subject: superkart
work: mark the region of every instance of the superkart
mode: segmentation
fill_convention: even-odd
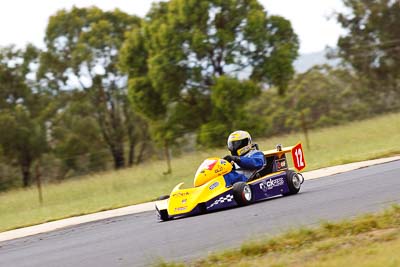
[[[193,188],[182,189],[183,183],[180,183],[174,187],[170,195],[160,197],[156,203],[156,209],[159,220],[164,221],[180,217],[204,213],[211,211],[237,206],[243,206],[255,202],[279,196],[285,196],[298,193],[304,180],[303,176],[299,172],[303,170],[306,166],[303,149],[301,143],[296,144],[298,145],[283,148],[280,144],[275,149],[263,152],[266,159],[266,164],[262,169],[258,170],[249,178],[247,182],[238,182],[227,188],[223,175],[230,172],[233,168],[232,164],[223,159],[217,158],[208,158],[200,165],[195,175]],[[294,167],[298,172],[289,169],[287,160],[286,153],[290,153],[292,157]],[[240,168],[235,170],[240,172]]]

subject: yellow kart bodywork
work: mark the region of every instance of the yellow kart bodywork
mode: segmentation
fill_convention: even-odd
[[[156,207],[160,210],[165,208],[170,216],[174,216],[191,212],[199,203],[203,203],[229,190],[226,186],[223,175],[230,172],[232,169],[232,165],[225,160],[217,158],[209,158],[204,161],[198,169],[195,176],[193,188],[181,189],[184,183],[181,183],[175,186],[170,195],[169,199],[161,200],[156,202]]]

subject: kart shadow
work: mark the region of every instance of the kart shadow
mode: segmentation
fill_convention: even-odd
[[[234,209],[241,208],[245,208],[250,206],[259,205],[266,202],[277,200],[289,197],[292,197],[296,195],[303,194],[307,192],[303,192],[301,193],[300,192],[294,195],[290,195],[284,196],[285,195],[280,195],[265,199],[250,203],[249,205],[239,206],[239,205],[228,207],[223,208],[209,211],[203,211],[203,212],[190,215],[184,215],[177,217],[173,217],[175,218],[168,220],[171,221],[181,220],[183,219],[195,217],[212,214],[221,212]]]

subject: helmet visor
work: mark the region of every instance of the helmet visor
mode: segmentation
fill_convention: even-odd
[[[237,150],[244,147],[248,145],[250,139],[246,138],[241,140],[232,141],[228,143],[228,148],[231,152],[233,155],[237,155]]]

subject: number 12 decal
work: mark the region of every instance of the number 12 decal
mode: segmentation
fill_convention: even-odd
[[[297,162],[297,164],[299,167],[303,167],[305,165],[303,161],[303,153],[301,148],[295,150],[295,154]]]
[[[296,170],[300,171],[306,167],[306,163],[304,158],[304,154],[301,143],[298,144],[292,148],[292,155],[294,166]]]

